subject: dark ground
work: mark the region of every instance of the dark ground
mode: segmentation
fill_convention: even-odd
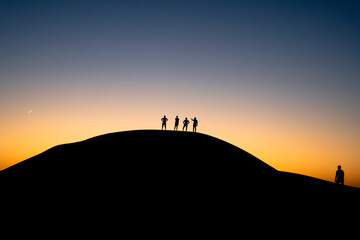
[[[74,215],[81,219],[93,219],[94,216],[111,214],[124,220],[129,227],[140,226],[162,226],[168,230],[180,231],[179,227],[187,230],[204,226],[225,226],[233,228],[246,224],[274,224],[275,219],[281,220],[283,225],[306,218],[311,220],[333,218],[338,214],[358,211],[360,196],[360,189],[346,186],[342,187],[326,181],[306,176],[278,171],[250,154],[222,140],[201,133],[146,130],[140,130],[106,134],[80,142],[56,146],[38,155],[4,170],[0,174],[0,181],[3,189],[2,200],[8,201],[9,207],[31,209],[38,213],[48,213],[52,216]]]

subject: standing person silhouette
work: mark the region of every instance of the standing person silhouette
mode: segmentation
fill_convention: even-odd
[[[195,116],[194,119],[190,119],[193,121],[193,132],[196,132],[196,128],[198,124],[198,121]]]
[[[183,132],[185,127],[187,132],[188,123],[189,125],[190,121],[188,121],[187,116],[183,122],[184,126],[183,124],[183,130],[182,128]]]
[[[167,116],[165,114],[164,117],[161,119],[162,123],[162,129],[160,130],[163,130],[164,126],[166,131],[166,122],[169,120],[165,117]]]
[[[179,120],[178,116],[176,116],[175,120],[175,124],[174,131],[177,131],[178,130]]]
[[[345,185],[344,184],[344,171],[342,170],[340,165],[339,164],[337,168],[339,169],[336,171],[335,182],[337,184]]]

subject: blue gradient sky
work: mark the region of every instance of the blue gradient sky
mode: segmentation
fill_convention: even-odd
[[[200,131],[222,138],[254,154],[277,169],[301,173],[332,180],[337,164],[342,164],[351,184],[360,186],[360,154],[356,151],[360,145],[360,67],[360,2],[343,0],[279,1],[144,1],[37,1],[0,0],[0,130],[4,133],[0,137],[0,167],[6,167],[57,144],[78,140],[111,131],[160,127],[160,119],[165,113],[172,119],[178,114],[180,118],[198,116]]]

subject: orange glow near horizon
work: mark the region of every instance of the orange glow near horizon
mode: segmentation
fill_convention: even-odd
[[[160,129],[161,125],[160,119],[165,113],[169,119],[168,129],[172,130],[175,115],[179,115],[180,119],[196,116],[199,120],[198,131],[224,140],[247,151],[278,170],[292,172],[311,176],[331,181],[333,180],[337,165],[342,165],[346,175],[345,184],[360,187],[360,178],[357,174],[360,170],[360,164],[357,160],[360,156],[356,149],[358,143],[356,138],[350,140],[349,136],[358,136],[348,129],[334,130],[332,123],[308,122],[305,115],[301,120],[301,125],[297,116],[292,117],[297,121],[282,120],[276,113],[270,113],[266,116],[248,109],[243,109],[244,112],[252,113],[245,117],[241,114],[231,113],[230,108],[220,102],[216,109],[205,107],[204,103],[199,102],[198,108],[191,107],[191,102],[185,104],[190,111],[186,111],[182,108],[174,114],[170,109],[177,104],[173,102],[165,103],[160,101],[156,103],[166,110],[162,111],[148,107],[154,102],[140,104],[136,102],[125,104],[108,104],[106,108],[93,102],[90,108],[85,106],[89,103],[85,101],[69,109],[64,106],[70,103],[57,103],[58,108],[52,109],[46,104],[40,109],[33,109],[32,114],[25,111],[17,111],[1,124],[0,151],[0,168],[3,169],[40,153],[56,145],[84,140],[91,137],[111,132],[123,131],[135,129]],[[262,121],[265,116],[268,121]],[[327,129],[333,129],[332,133]]]

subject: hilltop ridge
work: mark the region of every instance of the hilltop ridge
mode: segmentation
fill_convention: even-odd
[[[105,171],[118,175],[124,174],[122,169],[142,171],[147,170],[159,174],[167,174],[167,172],[191,172],[195,174],[208,174],[212,171],[232,171],[236,175],[242,169],[242,175],[255,174],[262,172],[276,172],[273,168],[252,155],[224,141],[201,133],[149,130],[135,130],[102,135],[78,142],[56,146],[42,153],[2,171],[1,175],[17,175],[29,181],[38,179],[41,183],[44,179],[57,181],[65,176],[75,182],[78,178],[89,177],[100,174]],[[141,174],[150,175],[145,172]]]
[[[129,193],[135,191],[161,195],[171,192],[201,196],[208,194],[236,199],[246,196],[250,199],[259,199],[265,196],[281,200],[301,198],[336,199],[338,195],[351,198],[359,196],[359,189],[346,186],[342,188],[332,183],[322,180],[297,174],[280,172],[249,153],[235,146],[217,138],[200,133],[151,130],[137,130],[105,134],[78,142],[56,146],[42,153],[6,169],[0,173],[0,179],[4,186],[14,189],[19,189],[26,192],[37,192],[41,194],[49,192],[60,192],[64,195],[71,194],[77,196],[81,196],[80,192],[91,193],[101,192],[108,193],[121,189]]]

